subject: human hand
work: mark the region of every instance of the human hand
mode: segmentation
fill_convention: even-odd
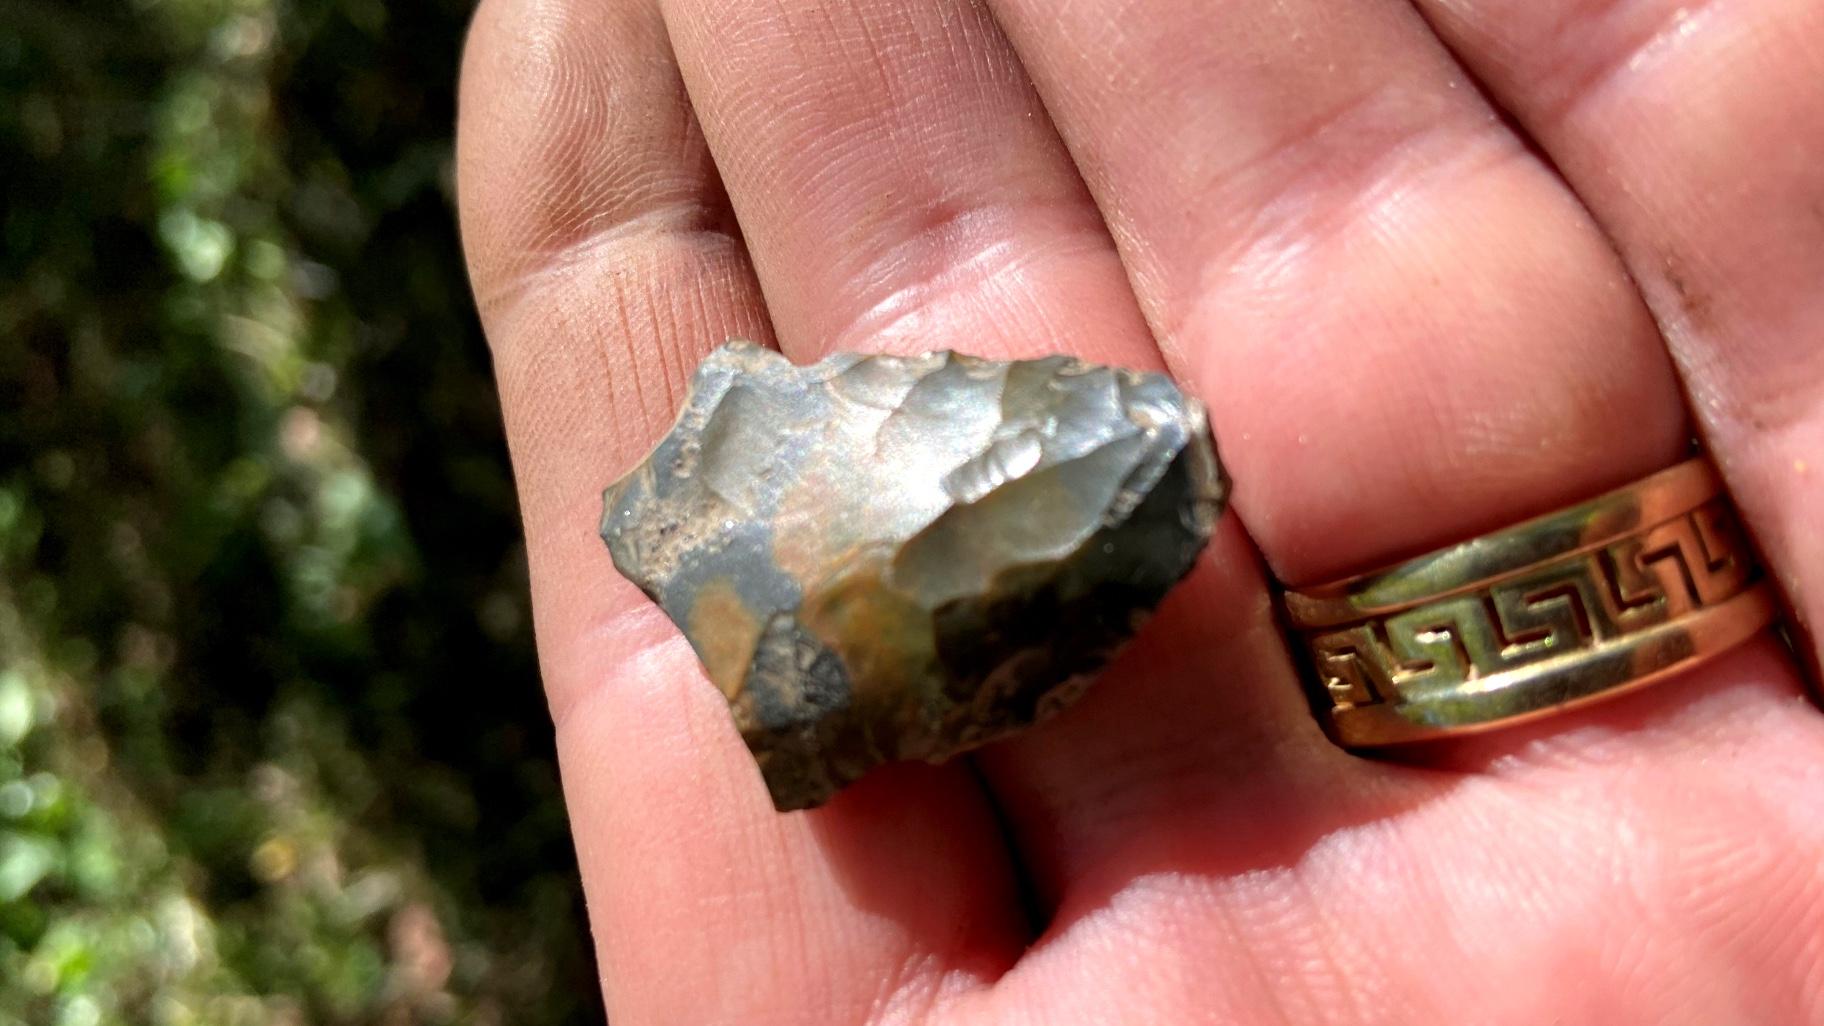
[[[466,58],[459,175],[465,243],[496,363],[526,525],[537,630],[611,1019],[617,1026],[792,1023],[1824,1023],[1824,718],[1804,699],[1795,659],[1770,635],[1632,696],[1427,753],[1423,767],[1357,759],[1329,745],[1312,720],[1270,609],[1266,575],[1305,585],[1520,520],[1670,466],[1700,431],[1799,616],[1824,616],[1824,6],[1805,0],[1680,5],[1671,0],[1347,0],[920,0],[485,0]],[[1133,645],[1070,712],[962,763],[882,770],[811,814],[777,815],[716,691],[670,623],[614,571],[595,532],[601,491],[667,428],[694,362],[730,336],[768,341],[802,363],[832,349],[960,349],[999,358],[1055,352],[1173,374],[1206,400],[1237,495],[1205,559]]]

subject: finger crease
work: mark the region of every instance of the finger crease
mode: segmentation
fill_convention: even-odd
[[[698,198],[662,203],[625,216],[602,215],[597,225],[569,243],[549,249],[528,251],[524,265],[500,277],[499,285],[477,285],[477,302],[484,320],[493,323],[506,319],[512,307],[548,279],[562,277],[580,265],[610,263],[615,253],[680,241],[688,246],[717,249],[743,245],[727,206]]]

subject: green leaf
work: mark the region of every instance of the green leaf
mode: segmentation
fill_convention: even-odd
[[[20,901],[59,866],[60,860],[60,849],[51,841],[28,835],[9,832],[0,834],[0,903]]]

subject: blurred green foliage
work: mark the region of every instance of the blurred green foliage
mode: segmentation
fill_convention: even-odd
[[[600,1014],[532,651],[514,504],[484,347],[473,319],[450,206],[453,87],[468,3],[452,0],[0,0],[0,1026],[600,1022]]]

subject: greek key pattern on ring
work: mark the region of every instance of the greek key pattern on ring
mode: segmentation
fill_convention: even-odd
[[[1756,583],[1755,561],[1726,501],[1715,498],[1685,513],[1603,546],[1532,566],[1518,573],[1345,626],[1320,628],[1307,634],[1308,649],[1336,712],[1383,703],[1410,701],[1482,678],[1599,646],[1728,600]]]

